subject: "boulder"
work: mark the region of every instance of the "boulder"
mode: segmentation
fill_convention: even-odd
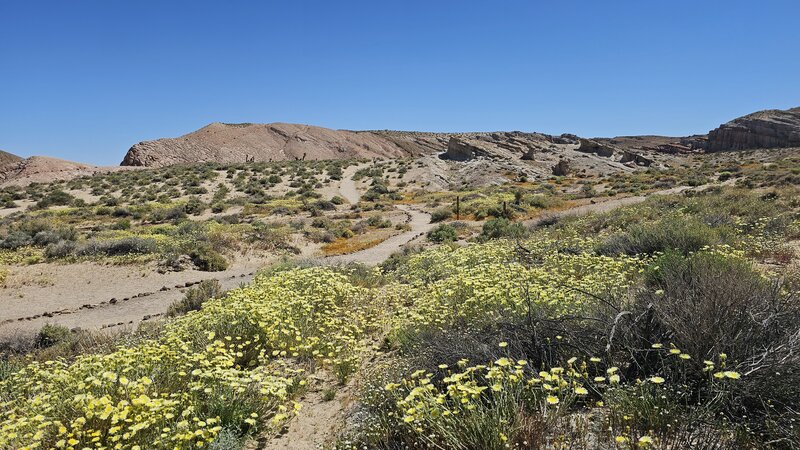
[[[580,152],[587,153],[591,153],[595,154],[599,156],[608,157],[612,157],[618,149],[609,145],[603,144],[595,140],[589,139],[580,138],[579,140],[580,146],[576,150]]]
[[[535,159],[535,148],[531,147],[523,154],[521,158],[522,160],[531,161]]]
[[[624,151],[620,162],[624,164],[630,162],[640,166],[650,166],[655,161],[640,154],[628,151]]]
[[[557,164],[552,167],[552,171],[553,175],[558,176],[565,176],[569,174],[570,170],[570,166],[567,160],[561,159]]]

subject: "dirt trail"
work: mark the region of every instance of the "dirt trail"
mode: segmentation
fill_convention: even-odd
[[[93,263],[61,264],[24,266],[12,274],[12,281],[19,285],[0,290],[0,340],[5,340],[17,335],[21,337],[32,334],[48,323],[56,323],[72,328],[102,328],[121,326],[132,326],[142,321],[161,316],[173,302],[183,297],[185,289],[206,279],[217,279],[224,289],[231,289],[250,281],[257,270],[269,262],[268,258],[255,257],[247,258],[243,257],[234,261],[230,269],[214,273],[191,270],[161,274],[150,272],[139,267],[123,266],[106,266]]]
[[[434,225],[430,223],[430,214],[414,209],[406,205],[398,205],[398,209],[402,210],[408,217],[407,222],[411,229],[403,233],[393,236],[377,245],[367,249],[345,255],[330,257],[325,259],[326,263],[333,264],[344,264],[352,262],[360,262],[369,265],[374,265],[384,261],[393,253],[399,250],[404,246],[429,231]]]
[[[251,282],[257,270],[268,264],[273,258],[254,257],[235,261],[228,271],[212,273],[193,270],[163,274],[151,273],[140,268],[128,266],[103,266],[93,263],[29,266],[22,267],[15,276],[24,280],[18,288],[0,290],[0,341],[31,335],[50,322],[70,327],[99,328],[134,326],[140,322],[163,315],[171,304],[183,297],[185,288],[208,279],[217,279],[225,290],[236,288],[241,284]],[[373,247],[351,254],[319,259],[320,263],[333,265],[360,262],[370,265],[378,264],[429,229],[429,215],[405,206],[401,206],[411,230],[394,236]]]
[[[355,204],[359,202],[360,198],[360,194],[356,186],[356,182],[352,178],[357,170],[363,167],[361,164],[356,166],[350,166],[343,170],[342,174],[342,178],[339,189],[341,196],[351,204]]]
[[[266,437],[257,442],[251,442],[245,450],[317,450],[336,436],[346,417],[355,401],[359,388],[358,378],[353,377],[343,386],[338,384],[334,378],[326,372],[320,371],[311,376],[309,380],[310,387],[307,393],[297,400],[303,406],[298,414],[290,420],[282,433],[270,439]],[[326,391],[333,391],[333,398],[325,398]]]
[[[255,271],[269,263],[269,258],[251,258],[236,262],[225,272],[213,273],[194,271],[166,274],[142,274],[142,268],[98,266],[92,263],[81,263],[67,270],[65,266],[55,265],[22,267],[20,277],[29,276],[32,281],[17,289],[3,289],[0,301],[0,342],[16,335],[30,335],[48,323],[58,323],[68,327],[99,328],[122,326],[134,326],[140,322],[163,315],[171,303],[182,298],[185,287],[206,279],[217,279],[226,291],[252,281]],[[407,205],[397,205],[406,215],[410,230],[394,236],[371,248],[345,255],[323,258],[319,260],[322,264],[336,265],[357,262],[372,265],[380,264],[392,254],[420,237],[436,225],[430,223],[430,215]],[[649,196],[675,194],[690,190],[699,191],[714,185],[704,185],[696,187],[681,186],[654,192],[644,196],[627,197],[577,206],[523,222],[527,225],[536,225],[552,217],[582,216],[587,214],[608,212],[618,208],[643,202]],[[360,198],[359,192],[351,178],[359,166],[351,166],[345,170],[340,190],[343,197],[352,202]]]
[[[648,198],[655,195],[668,195],[681,193],[687,191],[699,191],[715,185],[711,184],[694,187],[682,186],[656,191],[643,196],[636,196],[619,198],[577,206],[543,215],[535,218],[521,222],[526,225],[537,225],[554,217],[557,218],[588,215],[594,213],[603,213],[611,211],[621,207],[637,204],[643,202]]]

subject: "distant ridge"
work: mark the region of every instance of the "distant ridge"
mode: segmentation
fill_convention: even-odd
[[[235,163],[248,161],[309,160],[356,158],[394,158],[418,156],[442,145],[435,136],[418,137],[401,135],[393,136],[389,133],[338,130],[306,125],[280,123],[264,124],[245,123],[241,124],[226,124],[216,122],[180,137],[141,142],[130,148],[120,165],[129,166],[161,167],[176,164],[203,162]]]

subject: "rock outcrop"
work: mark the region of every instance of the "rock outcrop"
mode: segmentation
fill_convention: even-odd
[[[561,159],[557,164],[552,167],[552,174],[556,176],[567,176],[570,172],[570,165],[567,160]]]
[[[456,137],[450,137],[447,147],[447,151],[442,155],[443,159],[447,159],[455,161],[465,161],[470,160],[479,156],[486,157],[491,157],[492,155],[490,151],[479,144],[468,142]]]
[[[625,163],[631,162],[637,165],[642,166],[648,167],[653,164],[653,160],[644,156],[640,154],[629,151],[624,151],[620,162],[624,164]]]
[[[607,145],[591,139],[580,138],[579,141],[580,145],[576,150],[583,153],[589,153],[608,158],[613,157],[617,150],[614,146]]]
[[[800,147],[800,107],[787,110],[767,110],[754,113],[732,120],[709,132],[706,146],[706,150],[710,152],[740,150],[760,148]]]
[[[522,160],[527,161],[531,161],[535,160],[536,149],[532,147],[521,157]]]

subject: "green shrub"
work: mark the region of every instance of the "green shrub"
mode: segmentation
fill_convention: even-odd
[[[494,218],[485,222],[482,228],[482,231],[479,237],[481,240],[485,240],[503,238],[519,239],[527,235],[527,230],[523,225],[511,221],[505,218]]]
[[[156,241],[151,238],[143,238],[134,236],[115,240],[108,240],[104,241],[98,240],[90,240],[78,248],[77,254],[83,256],[92,256],[96,255],[115,256],[134,254],[143,254],[154,253],[158,250]]]
[[[199,310],[204,302],[210,299],[221,297],[223,293],[219,280],[213,279],[211,280],[203,280],[195,287],[190,288],[186,293],[182,299],[171,304],[166,314],[171,317],[189,313],[187,312]]]
[[[199,243],[196,247],[189,252],[189,256],[194,264],[199,270],[211,272],[223,271],[228,268],[228,263],[224,256],[215,250],[207,243]]]
[[[34,346],[40,349],[46,348],[70,341],[72,338],[72,333],[69,328],[62,325],[45,324],[40,330],[35,337]]]
[[[448,219],[452,217],[453,213],[452,209],[448,207],[444,207],[442,208],[438,208],[431,213],[430,223],[435,223],[443,221]]]
[[[446,224],[441,224],[436,227],[427,233],[427,237],[430,241],[438,243],[452,242],[458,239],[457,230],[453,226]]]
[[[715,229],[695,219],[683,218],[668,218],[653,223],[637,224],[630,227],[627,232],[612,235],[599,245],[596,250],[599,254],[608,255],[626,254],[630,255],[655,253],[673,249],[685,254],[699,250],[704,247],[719,243],[723,240],[719,229]]]
[[[46,195],[46,196],[37,202],[36,207],[39,208],[46,208],[50,206],[63,206],[68,205],[74,200],[73,196],[63,191],[59,190],[54,190]]]

